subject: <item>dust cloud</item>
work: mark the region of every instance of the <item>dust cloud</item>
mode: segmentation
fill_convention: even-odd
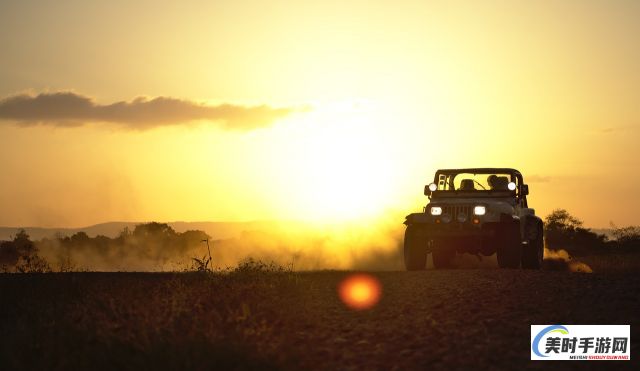
[[[208,260],[210,254],[212,263],[206,267],[221,270],[234,267],[248,258],[277,265],[298,271],[327,269],[372,270],[376,271],[393,270],[404,270],[402,251],[404,227],[398,220],[404,220],[396,214],[382,219],[341,223],[272,222],[257,225],[253,228],[241,231],[234,237],[218,239],[201,231],[192,231],[177,232],[167,224],[159,223],[139,224],[132,232],[125,228],[117,238],[98,236],[92,238],[81,232],[73,235],[41,240],[36,243],[41,256],[46,259],[54,270],[123,271],[178,271],[196,269],[201,262]],[[543,269],[590,273],[592,269],[588,265],[573,258],[564,250],[553,250],[545,247]],[[453,261],[453,267],[471,269],[498,269],[496,256],[476,256],[469,254],[458,254]],[[427,268],[433,268],[431,256],[427,260]]]
[[[545,247],[544,252],[543,269],[550,270],[556,270],[585,273],[592,273],[593,271],[589,265],[575,259],[564,249],[555,250]]]
[[[233,266],[248,257],[258,260],[273,262],[297,270],[340,269],[371,270],[398,270],[403,269],[401,250],[402,246],[404,227],[398,220],[389,218],[385,220],[333,224],[297,223],[278,223],[268,230],[246,231],[238,238],[219,241],[215,242],[212,252],[214,267],[221,268]]]
[[[196,269],[199,263],[208,259],[210,250],[212,264],[207,267],[219,270],[235,267],[241,262],[249,258],[297,270],[338,269],[375,270],[403,270],[401,251],[404,228],[400,221],[404,218],[389,217],[382,220],[340,223],[273,222],[259,223],[249,229],[241,231],[234,237],[219,239],[204,232],[191,230],[178,233],[166,223],[150,223],[137,225],[133,231],[126,228],[115,238],[103,236],[89,237],[84,231],[68,236],[59,235],[55,238],[45,238],[36,242],[39,253],[50,265],[54,271],[84,270],[91,271],[178,271]]]

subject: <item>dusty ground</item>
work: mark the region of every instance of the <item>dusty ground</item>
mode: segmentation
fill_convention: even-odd
[[[302,273],[274,272],[265,267],[250,268],[225,275],[186,273],[78,273],[0,275],[0,369],[32,368],[43,369],[95,368],[108,369],[385,369],[496,369],[553,368],[600,369],[607,367],[638,369],[640,329],[640,276],[634,273],[581,273],[487,269],[467,269],[415,272],[373,272],[383,285],[382,300],[372,309],[358,312],[347,309],[336,295],[336,287],[350,272],[323,271]],[[529,362],[530,324],[572,324],[631,324],[631,362]]]

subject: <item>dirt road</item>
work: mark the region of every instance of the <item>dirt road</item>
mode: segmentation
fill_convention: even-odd
[[[0,369],[29,368],[64,369],[70,368],[139,369],[359,369],[497,369],[550,368],[601,369],[605,366],[632,369],[639,358],[640,302],[638,298],[640,276],[634,273],[590,274],[562,272],[487,269],[370,273],[381,281],[383,292],[380,302],[370,310],[350,311],[339,299],[336,288],[351,272],[273,272],[259,268],[222,275],[183,273],[77,273],[33,275],[0,275]],[[631,324],[631,362],[530,362],[530,324],[562,324]]]

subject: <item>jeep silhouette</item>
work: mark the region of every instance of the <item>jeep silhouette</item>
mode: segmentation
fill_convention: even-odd
[[[523,177],[518,170],[507,168],[471,168],[467,169],[446,169],[437,171],[433,182],[425,187],[424,193],[430,200],[421,213],[414,213],[407,216],[405,221],[406,227],[404,243],[404,262],[407,270],[425,270],[427,255],[431,253],[435,268],[449,268],[456,253],[466,253],[488,256],[496,253],[499,266],[503,268],[517,268],[540,269],[543,256],[543,222],[527,204],[528,185],[523,183]]]

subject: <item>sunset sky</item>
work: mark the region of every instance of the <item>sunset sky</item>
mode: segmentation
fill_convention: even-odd
[[[640,130],[640,1],[180,1],[17,1],[0,1],[0,226],[82,226],[109,221],[231,221],[293,219],[332,221],[366,219],[397,212],[399,216],[420,210],[427,201],[421,190],[439,167],[514,167],[521,170],[531,190],[530,203],[543,217],[555,208],[565,208],[592,227],[640,224],[640,163],[638,156]]]

